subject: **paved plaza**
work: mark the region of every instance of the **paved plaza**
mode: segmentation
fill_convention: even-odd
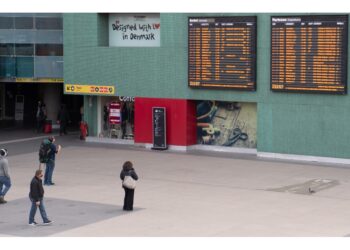
[[[45,187],[45,204],[49,218],[54,221],[54,225],[31,227],[27,225],[30,206],[28,198],[29,184],[38,165],[38,150],[41,138],[35,139],[28,135],[29,140],[21,142],[2,137],[0,133],[0,147],[6,146],[9,150],[10,172],[13,184],[6,198],[9,203],[0,206],[0,236],[175,236],[350,236],[350,167],[345,165],[329,165],[294,162],[262,160],[252,156],[223,153],[154,151],[147,149],[125,146],[87,143],[79,140],[77,134],[57,138],[57,143],[64,147],[57,159],[54,177],[55,186]],[[135,194],[134,212],[123,212],[122,205],[124,194],[119,177],[122,163],[127,160],[132,161],[140,178]],[[42,222],[38,211],[36,221]]]

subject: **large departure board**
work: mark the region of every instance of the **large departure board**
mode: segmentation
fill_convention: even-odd
[[[275,16],[271,17],[272,30],[271,35],[271,89],[277,91],[332,93],[339,94],[346,94],[347,90],[347,56],[348,16],[344,15],[317,15],[313,16]]]
[[[256,87],[256,17],[245,17],[189,17],[188,22],[188,83],[190,87],[226,88],[255,91]]]

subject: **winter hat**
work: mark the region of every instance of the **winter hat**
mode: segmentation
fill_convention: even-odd
[[[1,156],[5,157],[9,154],[8,153],[7,149],[0,149],[0,154]]]

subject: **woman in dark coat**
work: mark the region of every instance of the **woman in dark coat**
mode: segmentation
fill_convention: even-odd
[[[134,190],[135,189],[126,188],[128,187],[123,186],[125,193],[124,201],[123,210],[127,211],[131,211],[133,210]],[[124,180],[125,176],[131,176],[135,181],[138,180],[138,177],[133,167],[133,165],[130,161],[126,161],[123,165],[122,172],[121,170],[120,176],[121,180],[125,181]]]

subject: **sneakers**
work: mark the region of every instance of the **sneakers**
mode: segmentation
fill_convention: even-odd
[[[3,199],[5,198],[2,196],[0,196],[0,204],[4,204],[8,202],[7,201]]]
[[[43,225],[49,225],[53,223],[54,222],[49,220],[45,222],[44,221]]]
[[[31,223],[28,224],[31,226],[35,226],[39,223],[36,223],[35,221]]]

